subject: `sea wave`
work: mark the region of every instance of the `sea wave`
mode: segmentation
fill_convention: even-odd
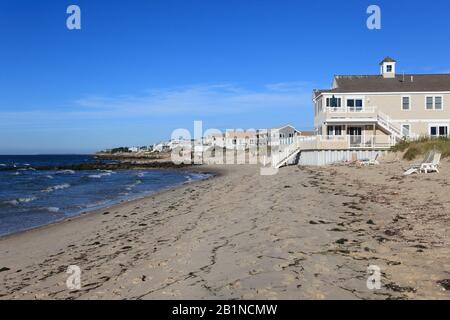
[[[88,177],[90,178],[99,179],[105,176],[111,176],[112,173],[110,172],[103,172],[105,173],[101,173],[93,175],[89,175]]]
[[[140,180],[136,180],[136,182],[127,186],[126,189],[127,191],[131,191],[133,188],[142,183],[142,181]]]
[[[43,192],[49,193],[51,192],[64,189],[68,188],[72,185],[68,184],[60,184],[62,185],[58,185],[50,187],[44,190],[41,191]]]
[[[60,211],[60,208],[56,207],[46,207],[45,210],[52,213],[56,213]]]
[[[59,174],[75,174],[75,171],[73,170],[62,170],[57,172]]]
[[[210,174],[196,173],[190,173],[190,174],[185,176],[186,180],[184,183],[186,184],[195,181],[207,179],[209,176],[210,178]]]
[[[36,200],[37,198],[33,196],[32,197],[24,198],[20,198],[8,201],[3,202],[6,204],[17,206],[23,203],[28,203]]]

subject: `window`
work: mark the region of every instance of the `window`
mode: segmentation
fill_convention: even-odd
[[[326,98],[326,107],[341,107],[341,98],[334,98],[334,100],[333,102],[333,98]]]
[[[442,110],[443,108],[443,100],[442,96],[427,96],[426,99],[426,110]]]
[[[426,97],[426,109],[428,110],[432,110],[433,108],[433,97]]]
[[[406,125],[402,125],[402,133],[403,137],[409,137],[410,135],[410,125],[408,124],[404,124]]]
[[[448,135],[448,126],[446,125],[434,125],[430,126],[430,136],[433,137],[447,137]]]
[[[442,97],[435,97],[435,109],[438,110],[442,110]]]
[[[410,97],[402,97],[402,110],[406,110],[404,111],[410,110]]]
[[[363,107],[363,100],[361,99],[347,99],[347,107],[350,108],[350,111],[361,111]]]
[[[342,126],[328,126],[327,129],[327,135],[330,136],[341,136],[342,134]]]
[[[393,68],[392,69],[392,65],[387,65],[386,68],[387,73],[388,72],[392,72]]]

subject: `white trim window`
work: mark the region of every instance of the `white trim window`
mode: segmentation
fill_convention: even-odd
[[[446,124],[432,124],[430,125],[429,126],[429,132],[431,137],[448,137],[448,125]]]
[[[332,126],[327,126],[327,135],[330,136],[341,136],[343,132],[343,126],[339,125],[330,125]]]
[[[334,98],[336,102],[336,106],[332,106],[332,102],[333,98],[331,97],[327,98],[326,99],[326,107],[331,108],[331,107],[335,107],[340,108],[342,106],[341,101],[342,103],[342,98],[338,97],[334,97]]]
[[[402,136],[406,138],[410,136],[411,132],[411,128],[410,124],[402,124],[401,127]]]
[[[410,111],[411,109],[411,97],[409,96],[402,96],[402,110],[405,111]]]
[[[443,110],[443,96],[426,96],[425,99],[425,109],[428,110],[435,110],[439,111]]]
[[[362,111],[363,109],[364,99],[360,98],[349,98],[347,99],[346,100],[346,104],[347,108],[351,111]]]

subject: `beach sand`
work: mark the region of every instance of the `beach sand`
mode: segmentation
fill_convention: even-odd
[[[219,172],[217,177],[188,185],[41,228],[0,239],[0,299],[395,299],[450,299],[450,279],[450,164],[444,161],[441,173],[406,177],[401,175],[406,164],[395,163],[366,168],[339,166],[319,168],[285,167],[275,176],[261,176],[257,166],[204,166],[202,170]],[[69,291],[66,286],[68,265],[78,265],[81,269],[81,290]],[[369,265],[377,265],[381,271],[381,290],[369,290],[366,284]]]

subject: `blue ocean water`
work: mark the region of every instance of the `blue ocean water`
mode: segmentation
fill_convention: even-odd
[[[109,206],[124,201],[150,194],[171,187],[196,180],[205,179],[209,175],[178,170],[119,170],[115,171],[101,170],[85,170],[81,171],[61,170],[35,170],[34,167],[72,165],[95,162],[92,156],[77,155],[65,156],[0,156],[0,236],[9,234],[43,225],[85,212]]]

